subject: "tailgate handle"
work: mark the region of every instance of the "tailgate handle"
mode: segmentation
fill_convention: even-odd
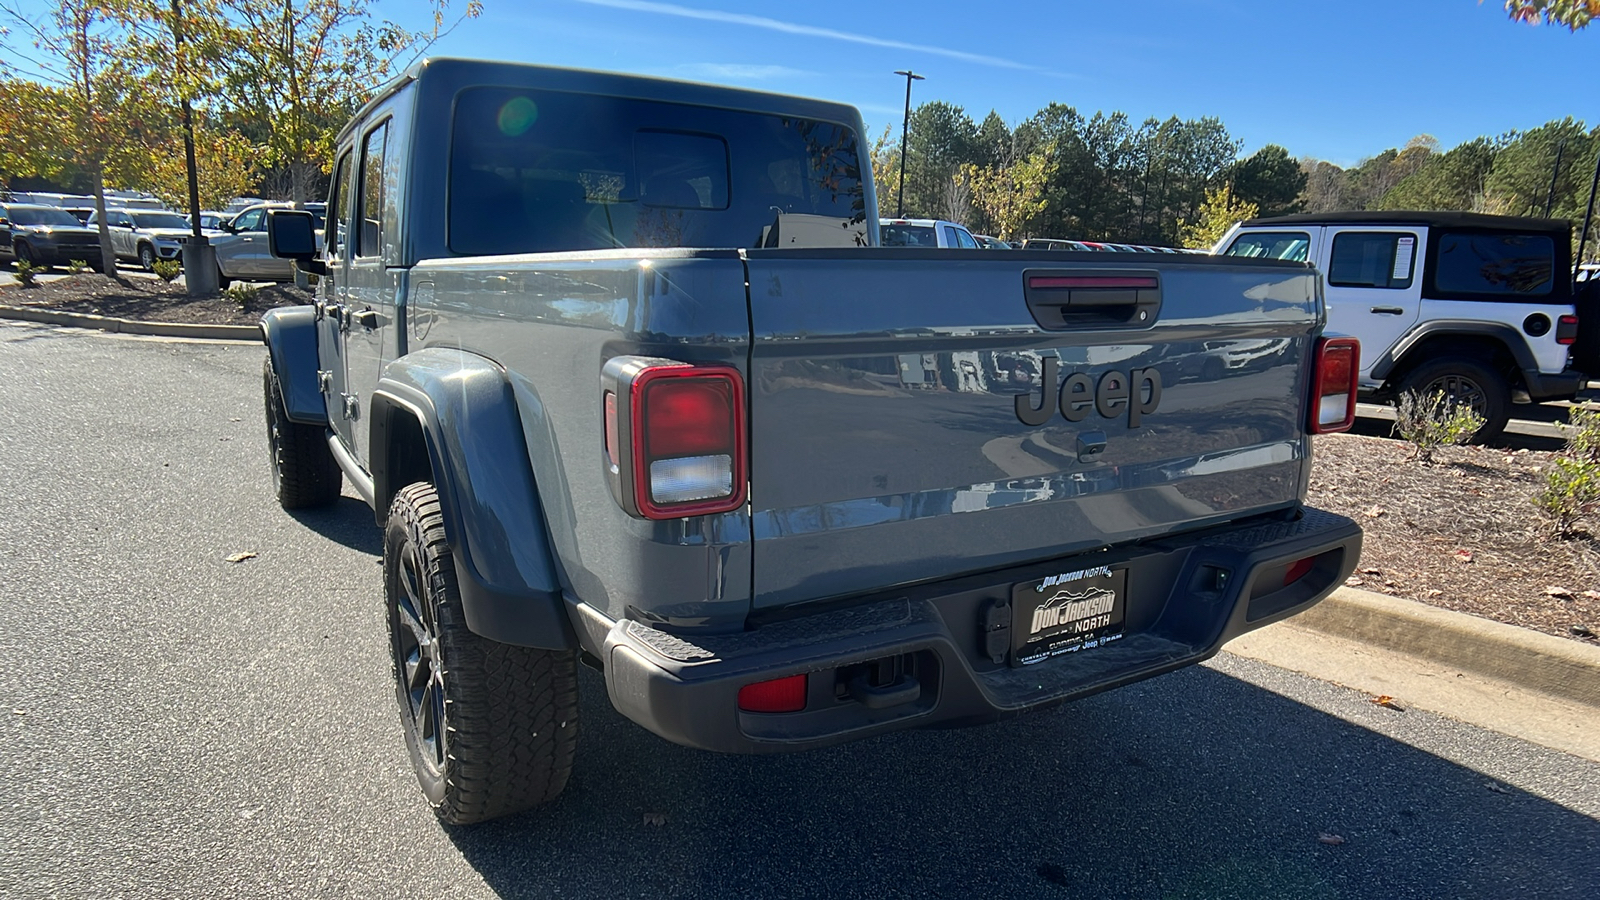
[[[1155,270],[1121,269],[1092,270],[1088,269],[1028,269],[1023,272],[1025,300],[1032,315],[1041,328],[1051,331],[1116,328],[1145,329],[1153,326],[1159,313],[1161,302],[1160,275]]]
[[[871,684],[867,674],[863,673],[851,678],[847,684],[847,692],[850,697],[870,709],[884,709],[912,702],[921,697],[921,686],[916,678],[908,674],[903,674],[889,685],[875,686]]]

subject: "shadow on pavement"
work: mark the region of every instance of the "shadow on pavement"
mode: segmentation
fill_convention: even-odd
[[[374,556],[382,556],[382,532],[374,523],[373,512],[362,500],[348,496],[341,496],[334,506],[320,509],[292,510],[287,513],[303,525],[322,536],[355,550]]]
[[[1489,777],[1209,668],[1193,668],[1044,713],[978,729],[912,732],[800,755],[737,757],[693,751],[664,742],[621,718],[609,706],[599,676],[584,672],[583,734],[578,769],[564,797],[549,807],[517,818],[448,832],[465,858],[503,896],[885,897],[889,896],[1163,898],[1600,897],[1600,822],[1493,781]],[[647,824],[645,814],[665,813],[663,825]]]

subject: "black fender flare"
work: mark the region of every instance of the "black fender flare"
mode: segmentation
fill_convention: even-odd
[[[549,536],[515,399],[503,369],[488,359],[466,351],[431,347],[403,357],[387,365],[369,402],[374,509],[380,523],[386,520],[389,502],[413,474],[397,467],[396,442],[404,440],[401,428],[418,427],[443,511],[446,535],[452,551],[468,627],[477,634],[502,643],[560,651],[578,646],[562,595],[562,583]]]
[[[267,346],[271,365],[282,391],[286,414],[291,422],[328,427],[327,413],[318,374],[320,366],[317,345],[315,310],[311,305],[275,308],[264,313],[260,323],[263,341]]]
[[[1408,331],[1374,362],[1371,372],[1371,378],[1382,380],[1397,368],[1408,352],[1425,339],[1441,336],[1464,336],[1493,338],[1503,344],[1514,359],[1519,370],[1539,372],[1538,363],[1519,330],[1508,324],[1482,321],[1441,319],[1419,323]]]

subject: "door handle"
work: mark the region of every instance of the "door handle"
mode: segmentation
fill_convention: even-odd
[[[352,323],[361,327],[371,330],[378,327],[380,318],[379,314],[376,310],[368,309],[352,313],[350,319]]]
[[[1374,314],[1395,315],[1403,315],[1405,311],[1402,307],[1375,306],[1370,308],[1370,312]]]

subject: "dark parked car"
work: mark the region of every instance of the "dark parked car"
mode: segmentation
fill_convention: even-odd
[[[0,204],[0,256],[44,267],[61,264],[74,260],[83,260],[96,269],[101,268],[101,256],[97,230],[85,226],[72,213],[58,207],[24,204]]]

